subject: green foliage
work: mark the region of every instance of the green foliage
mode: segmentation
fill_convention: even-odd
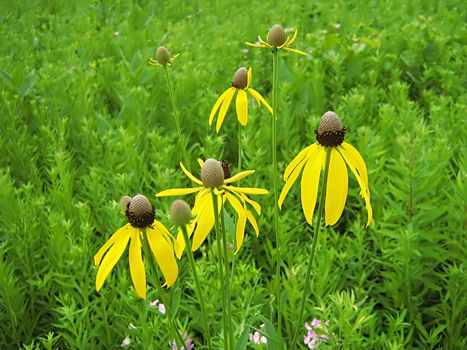
[[[264,39],[270,26],[277,22],[300,30],[295,46],[311,54],[307,57],[281,53],[279,66],[278,157],[281,172],[296,153],[314,140],[313,131],[325,110],[336,110],[348,130],[347,140],[360,151],[368,167],[375,222],[368,228],[356,181],[351,178],[346,208],[338,224],[321,232],[314,261],[310,293],[305,310],[306,319],[330,320],[329,339],[320,349],[466,349],[467,283],[465,265],[466,200],[465,45],[464,7],[460,1],[322,2],[297,1],[280,4],[271,1],[255,6],[244,0],[228,2],[129,2],[104,0],[75,2],[13,1],[0,3],[0,265],[0,349],[105,349],[118,347],[129,336],[131,349],[169,349],[170,336],[167,319],[148,303],[158,297],[150,279],[147,300],[138,299],[132,287],[126,252],[99,294],[95,290],[94,255],[107,238],[126,221],[117,202],[123,194],[145,193],[157,209],[158,219],[170,227],[167,216],[170,200],[154,199],[153,194],[164,189],[183,186],[188,183],[177,165],[181,157],[163,71],[146,64],[157,46],[164,45],[179,56],[170,70],[188,153],[193,159],[215,157],[237,162],[237,122],[231,106],[219,136],[208,126],[207,117],[218,95],[228,87],[238,66],[253,66],[253,86],[270,102],[272,57],[268,51],[245,47],[242,41],[254,41],[259,33]],[[252,347],[247,335],[264,323],[269,350],[289,347],[298,312],[312,233],[304,223],[297,185],[291,191],[281,212],[280,225],[285,248],[283,271],[284,324],[281,337],[276,325],[273,295],[275,246],[272,231],[272,196],[257,198],[263,208],[258,239],[249,227],[242,250],[234,257],[232,316],[238,350]],[[250,104],[249,124],[243,131],[243,169],[257,169],[256,174],[242,181],[242,186],[269,187],[270,117],[265,109]],[[202,319],[188,263],[181,259],[179,280],[168,294],[178,314],[178,326],[192,337],[199,350],[204,342]],[[195,256],[206,296],[214,348],[222,348],[220,297],[212,237]],[[232,236],[235,218],[225,217]]]

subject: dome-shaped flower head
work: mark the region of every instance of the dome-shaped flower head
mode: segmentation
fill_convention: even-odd
[[[173,62],[179,55],[180,54],[177,54],[172,56],[168,49],[164,46],[161,46],[156,49],[156,58],[149,58],[148,64],[159,67],[163,67],[170,66]]]
[[[231,86],[218,98],[211,111],[209,118],[209,125],[211,125],[218,111],[218,117],[216,125],[216,132],[218,133],[222,125],[231,102],[236,92],[237,93],[236,102],[236,108],[237,118],[241,125],[244,126],[248,123],[248,93],[257,101],[258,105],[263,104],[272,114],[272,109],[265,99],[255,90],[250,86],[252,78],[252,68],[247,69],[245,67],[241,67],[235,72]]]
[[[129,257],[130,272],[134,286],[139,297],[146,298],[146,279],[145,270],[142,258],[141,245],[142,239],[147,239],[151,250],[154,255],[166,281],[168,288],[174,284],[178,276],[178,268],[174,253],[171,235],[164,225],[155,219],[154,209],[151,204],[145,196],[138,194],[132,198],[128,196],[123,196],[120,202],[128,219],[128,223],[112,235],[109,239],[101,248],[94,257],[94,262],[99,268],[96,278],[96,291],[100,290],[105,280],[121,257],[126,247],[130,240]]]
[[[291,187],[302,172],[301,183],[301,204],[307,222],[311,225],[318,192],[320,174],[324,169],[327,149],[330,148],[330,155],[328,175],[326,186],[325,211],[325,225],[334,225],[341,216],[345,205],[348,191],[348,175],[347,166],[354,175],[361,189],[360,194],[364,200],[368,215],[367,226],[372,222],[372,212],[368,182],[367,168],[359,152],[352,146],[344,141],[346,130],[343,126],[338,115],[332,111],[328,111],[322,116],[319,126],[315,131],[317,142],[303,149],[286,168],[284,175],[285,184],[279,197],[278,204],[280,208]]]
[[[192,247],[193,251],[197,250],[202,244],[213,227],[215,222],[214,209],[214,204],[212,198],[213,193],[218,205],[219,215],[227,200],[236,212],[238,216],[236,227],[236,250],[237,252],[243,243],[246,224],[249,221],[258,237],[259,231],[256,219],[247,205],[251,205],[259,216],[261,213],[261,208],[258,203],[250,199],[247,195],[264,194],[268,194],[267,190],[259,188],[236,187],[231,184],[242,179],[249,175],[254,174],[254,170],[244,171],[232,176],[227,162],[210,158],[205,161],[199,160],[201,168],[201,179],[199,179],[189,172],[181,162],[180,165],[187,177],[199,186],[192,188],[179,188],[166,190],[156,194],[157,197],[168,196],[179,196],[193,193],[197,193],[192,211],[194,216],[193,220],[186,226],[189,237],[193,236],[193,240]],[[180,258],[185,247],[185,243],[181,229],[177,237],[175,247],[177,257]]]
[[[296,29],[292,37],[286,36],[285,29],[279,24],[274,24],[270,29],[267,35],[267,41],[263,40],[259,35],[258,40],[260,44],[248,42],[245,42],[246,45],[259,48],[267,48],[273,50],[282,50],[307,56],[307,53],[294,49],[289,47],[295,42],[298,32]]]

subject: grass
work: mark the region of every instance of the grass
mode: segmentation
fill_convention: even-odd
[[[336,335],[320,349],[461,349],[467,347],[465,245],[466,213],[465,34],[465,8],[460,1],[324,2],[263,3],[258,7],[247,1],[177,2],[144,3],[100,0],[77,2],[14,1],[0,4],[0,217],[0,348],[54,349],[63,348],[78,349],[117,348],[128,335],[133,349],[169,349],[168,320],[148,304],[157,297],[155,288],[149,287],[148,301],[138,299],[132,286],[126,257],[119,263],[99,294],[94,287],[96,271],[91,259],[110,234],[126,222],[117,202],[123,194],[145,193],[156,207],[158,219],[170,226],[167,216],[170,200],[154,198],[154,192],[187,184],[178,166],[180,152],[163,71],[146,64],[157,46],[164,45],[179,56],[170,71],[182,127],[192,159],[214,157],[236,162],[236,121],[231,107],[219,137],[206,121],[212,106],[239,66],[253,66],[255,88],[271,101],[271,61],[269,52],[247,48],[242,41],[254,41],[259,33],[263,38],[274,22],[300,29],[295,47],[311,54],[306,59],[292,54],[280,55],[279,72],[278,166],[280,173],[299,150],[311,143],[320,117],[327,110],[337,111],[348,131],[346,140],[358,148],[368,167],[375,223],[365,229],[366,217],[355,179],[351,179],[346,208],[338,224],[320,234],[313,267],[310,296],[304,313],[308,319],[330,320],[329,332]],[[269,339],[268,349],[280,349],[273,311],[274,249],[272,233],[273,202],[271,197],[258,199],[265,210],[259,219],[260,235],[257,240],[251,231],[236,258],[233,280],[232,321],[239,346],[254,346],[244,338],[264,323]],[[293,188],[280,215],[283,267],[283,338],[290,341],[298,311],[311,237],[303,223],[298,188]],[[250,122],[243,132],[243,168],[257,170],[256,174],[242,181],[242,186],[269,187],[270,117],[265,109],[251,106]],[[203,349],[203,324],[188,263],[181,260],[179,281],[169,292],[181,328],[187,329],[199,349]],[[205,287],[208,313],[212,323],[214,348],[220,348],[221,302],[215,262],[211,257],[214,235],[196,256],[201,282]]]

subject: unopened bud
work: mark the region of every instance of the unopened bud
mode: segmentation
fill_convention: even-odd
[[[174,201],[173,201],[171,206],[170,209],[170,217],[174,225],[180,226],[187,225],[192,219],[192,213],[190,207],[185,201],[178,199]]]
[[[125,212],[128,208],[128,206],[131,200],[131,197],[127,195],[121,197],[120,202],[121,209]]]

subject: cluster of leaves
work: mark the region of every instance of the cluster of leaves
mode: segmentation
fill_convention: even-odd
[[[120,263],[99,295],[94,290],[93,256],[106,237],[125,222],[116,202],[122,194],[150,194],[185,183],[178,166],[179,151],[163,74],[145,64],[160,43],[181,54],[172,71],[180,114],[190,155],[236,160],[236,147],[231,147],[236,131],[235,118],[227,116],[222,135],[217,138],[207,124],[207,116],[218,94],[225,89],[236,67],[251,63],[255,70],[255,86],[267,97],[270,93],[271,56],[264,51],[242,47],[241,42],[265,33],[275,21],[299,28],[298,46],[311,54],[308,58],[280,57],[279,158],[281,170],[304,145],[314,141],[313,131],[322,112],[336,110],[348,130],[348,140],[359,149],[368,165],[375,223],[367,230],[355,180],[351,182],[346,209],[338,225],[321,235],[314,262],[310,296],[305,315],[331,321],[329,329],[336,337],[323,347],[342,349],[457,349],[466,347],[465,212],[465,104],[463,67],[465,54],[462,5],[461,1],[431,2],[317,2],[298,1],[281,5],[270,2],[254,9],[246,0],[208,4],[193,2],[180,7],[175,1],[156,4],[104,0],[76,2],[11,2],[0,4],[0,189],[0,348],[112,348],[129,335],[135,348],[158,349],[169,343],[166,321],[133,291],[127,269]],[[274,305],[271,299],[274,247],[271,241],[272,197],[264,200],[258,241],[249,236],[235,259],[233,321],[241,348],[247,346],[248,331],[264,322],[270,349],[280,348],[282,341],[268,318]],[[281,233],[285,242],[283,295],[286,320],[282,334],[287,344],[296,318],[311,235],[301,214],[297,191],[292,191],[281,214]],[[254,109],[244,134],[244,169],[258,169],[251,185],[268,187],[270,118],[259,109]],[[178,311],[181,328],[189,327],[196,341],[203,342],[201,317],[189,272],[182,259],[180,282],[170,292],[174,309]],[[218,284],[211,249],[207,243],[197,258],[212,320],[220,320]],[[154,200],[160,220],[165,221],[169,202]],[[152,288],[148,298],[157,298]]]

